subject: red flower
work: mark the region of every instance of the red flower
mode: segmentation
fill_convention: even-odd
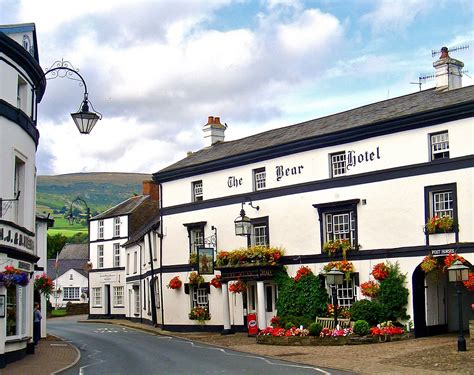
[[[379,290],[379,284],[373,281],[368,281],[360,285],[361,291],[363,295],[368,297],[373,298],[377,297]]]
[[[236,282],[229,285],[229,291],[232,293],[242,293],[246,291],[247,289],[246,284],[242,281],[239,278]]]
[[[377,281],[381,281],[387,278],[389,273],[389,269],[388,266],[383,263],[379,263],[374,266],[372,271],[371,274]]]
[[[182,285],[182,281],[179,278],[179,276],[174,276],[176,277],[172,278],[167,286],[168,288],[173,289],[180,289]]]
[[[468,280],[463,282],[468,291],[474,292],[474,273],[469,273],[469,277]]]
[[[211,280],[210,284],[216,288],[220,288],[222,287],[221,276],[222,275],[217,275]]]
[[[449,255],[445,257],[444,261],[446,269],[447,268],[449,267],[457,260],[464,264],[466,262],[464,258],[454,253],[450,253]]]
[[[313,273],[309,267],[303,266],[299,268],[295,277],[294,276],[294,281],[297,282],[303,277],[308,275],[313,274]]]

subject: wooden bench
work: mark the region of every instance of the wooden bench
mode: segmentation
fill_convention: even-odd
[[[316,317],[316,323],[320,323],[323,328],[335,329],[335,325],[334,318]],[[338,318],[338,323],[341,329],[344,328],[348,328],[352,326],[350,319]]]

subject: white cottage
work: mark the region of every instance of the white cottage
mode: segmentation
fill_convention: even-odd
[[[32,340],[33,330],[33,272],[45,247],[40,248],[36,245],[45,246],[45,241],[40,239],[36,240],[35,204],[36,168],[35,159],[39,138],[37,127],[37,104],[41,101],[46,85],[39,62],[35,24],[23,24],[19,25],[0,26],[0,190],[0,272],[4,277],[10,266],[27,276],[27,281],[20,283],[2,281],[0,285],[0,368],[5,367],[7,363],[22,358],[25,354],[35,352]]]
[[[196,330],[196,322],[189,319],[189,311],[196,306],[208,308],[212,318],[198,329],[219,330],[244,329],[249,312],[257,315],[259,329],[267,326],[276,313],[275,304],[278,292],[272,277],[272,269],[222,270],[223,289],[209,288],[208,284],[215,275],[203,275],[206,283],[198,287],[191,285],[177,289],[166,288],[175,276],[186,284],[191,272],[198,269],[188,261],[198,249],[229,250],[254,244],[280,246],[286,250],[281,262],[292,276],[302,264],[308,266],[317,274],[332,259],[321,250],[327,241],[347,239],[354,250],[348,256],[356,271],[337,291],[339,305],[348,306],[361,297],[359,284],[368,281],[372,266],[383,261],[398,262],[403,273],[407,273],[407,287],[411,292],[407,311],[414,321],[417,336],[456,330],[458,312],[452,286],[444,278],[436,283],[426,278],[419,265],[427,254],[442,257],[455,252],[474,264],[473,180],[474,176],[474,86],[461,88],[461,63],[445,54],[435,64],[438,82],[435,88],[371,104],[329,116],[272,130],[230,142],[224,142],[225,128],[218,117],[210,117],[204,128],[208,146],[154,174],[154,180],[160,187],[160,225],[158,233],[151,232],[159,246],[153,272],[158,275],[160,304],[157,311],[162,327],[171,330]],[[441,234],[426,232],[426,223],[434,216],[448,216],[455,222],[451,230]],[[235,221],[242,209],[253,225],[248,236],[235,236]],[[248,289],[245,294],[228,294],[228,283],[238,278],[246,280]],[[465,323],[472,314],[470,308],[474,296],[463,289]]]
[[[89,275],[90,291],[90,318],[120,318],[126,316],[126,301],[125,297],[126,269],[130,263],[130,255],[125,253],[123,246],[158,210],[158,199],[147,190],[151,184],[144,182],[144,194],[132,197],[123,202],[92,218],[89,224],[89,257],[91,264]]]

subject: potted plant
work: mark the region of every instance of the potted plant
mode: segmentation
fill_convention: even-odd
[[[211,280],[210,284],[214,287],[220,289],[218,288],[222,288],[221,275],[217,275]]]
[[[246,284],[242,281],[239,278],[236,282],[229,285],[229,290],[230,292],[235,294],[238,293],[242,293],[246,291],[247,289]]]
[[[207,320],[210,320],[211,318],[210,314],[208,309],[203,307],[198,306],[193,308],[192,308],[189,314],[189,319],[192,320],[196,320],[201,323],[203,323]]]
[[[371,280],[366,282],[360,284],[360,286],[362,295],[372,298],[376,298],[379,292],[379,284],[376,282]]]
[[[337,253],[342,253],[343,258],[345,259],[346,257],[347,251],[353,250],[350,241],[347,239],[342,239],[338,240],[332,240],[325,243],[324,243],[322,251],[326,253],[331,257]]]

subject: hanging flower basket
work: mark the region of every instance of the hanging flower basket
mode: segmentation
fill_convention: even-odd
[[[35,278],[35,285],[34,283],[35,290],[37,290],[47,298],[49,298],[49,297],[53,290],[53,283],[52,278],[48,277],[46,273],[44,273],[40,276],[41,275],[37,275]]]
[[[205,283],[204,277],[200,275],[196,272],[191,272],[189,276],[189,284],[198,286]]]
[[[176,277],[172,278],[167,286],[170,289],[176,289],[174,290],[180,289],[182,285],[182,281],[179,278],[179,276],[174,276]]]
[[[236,282],[229,285],[229,290],[230,292],[235,294],[238,293],[242,293],[246,292],[247,288],[245,283],[239,279]]]
[[[29,277],[28,273],[15,268],[12,266],[6,266],[4,271],[0,273],[0,285],[3,285],[7,287],[12,285],[25,286],[29,284]]]
[[[454,228],[454,221],[452,217],[446,215],[441,217],[435,216],[429,219],[427,223],[425,224],[425,228],[426,232],[430,234],[452,232]]]
[[[382,262],[383,263],[379,263],[374,266],[372,271],[371,274],[377,281],[382,281],[388,277],[389,273],[389,267]]]
[[[198,264],[198,255],[195,251],[194,253],[191,253],[189,257],[189,264],[195,265]]]
[[[464,286],[466,287],[468,291],[473,292],[474,292],[474,273],[469,273],[469,277],[468,280],[463,282]]]
[[[352,250],[352,247],[350,241],[346,239],[341,239],[343,240],[335,240],[324,243],[323,248],[323,252],[328,254],[329,257],[333,256],[338,253],[341,253],[344,259],[346,258],[347,252],[348,251]]]
[[[376,282],[371,280],[360,284],[360,286],[362,295],[367,296],[365,297],[375,298],[378,296],[379,290],[379,284]]]
[[[353,271],[354,273],[354,268],[353,263],[346,260],[341,260],[343,261],[336,261],[330,262],[326,265],[325,265],[323,269],[325,272],[329,272],[334,268],[335,268],[339,271],[344,273],[345,275],[346,280],[350,280],[350,275]]]
[[[214,287],[218,289],[221,288],[222,288],[221,275],[217,275],[211,280],[210,284]]]
[[[444,260],[445,269],[449,268],[452,264],[453,263],[457,260],[464,264],[466,261],[463,257],[458,255],[454,253],[451,253],[446,256]]]

